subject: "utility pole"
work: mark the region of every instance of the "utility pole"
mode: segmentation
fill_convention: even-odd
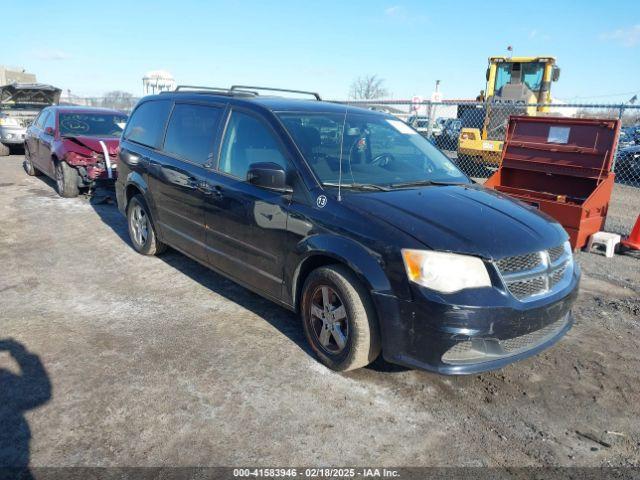
[[[431,96],[431,99],[429,105],[428,114],[428,118],[427,137],[430,138],[432,133],[434,119],[436,111],[436,105],[434,105],[434,102],[440,102],[441,96],[439,90],[440,80],[436,80],[435,89]]]

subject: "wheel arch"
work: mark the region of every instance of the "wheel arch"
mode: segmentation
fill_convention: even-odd
[[[321,235],[306,240],[302,246],[305,252],[298,262],[292,276],[291,291],[290,295],[295,309],[299,309],[303,286],[309,274],[314,270],[323,266],[336,264],[343,265],[355,274],[369,292],[376,291],[391,292],[391,285],[381,265],[382,260],[378,254],[367,249],[363,246],[352,240],[341,237],[326,235]]]
[[[124,190],[124,212],[127,209],[129,202],[134,195],[141,194],[144,198],[149,208],[153,208],[150,201],[148,193],[148,185],[143,176],[136,172],[130,172],[126,180]],[[154,214],[155,210],[151,213]]]
[[[143,198],[149,210],[153,227],[156,235],[161,242],[163,238],[163,235],[161,227],[158,223],[157,209],[149,190],[148,185],[144,178],[140,173],[133,171],[128,174],[122,192],[122,209],[119,200],[118,207],[121,211],[126,216],[129,203],[132,197],[140,193]]]

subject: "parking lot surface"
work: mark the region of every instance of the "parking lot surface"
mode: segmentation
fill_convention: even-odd
[[[580,296],[575,309],[576,325],[558,345],[538,356],[491,373],[466,377],[447,377],[395,367],[380,361],[365,369],[340,375],[325,368],[312,358],[296,316],[171,250],[157,259],[139,255],[129,246],[125,220],[114,205],[87,198],[61,199],[49,179],[28,177],[22,169],[20,155],[0,159],[0,351],[0,389],[4,401],[0,406],[0,438],[0,464],[29,460],[33,466],[323,465],[427,466],[640,465],[640,256],[618,254],[613,260],[596,253],[576,255],[584,273]],[[640,190],[617,185],[607,224],[610,230],[628,233],[640,209]],[[16,357],[40,360],[44,370],[23,368],[23,385],[13,382],[20,370]],[[23,348],[37,357],[8,353]]]

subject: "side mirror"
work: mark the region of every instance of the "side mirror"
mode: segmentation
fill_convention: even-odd
[[[560,76],[560,68],[554,65],[552,69],[552,81],[555,82],[559,80]]]
[[[51,127],[46,127],[44,131],[45,134],[53,136],[54,134],[54,129]]]
[[[272,162],[259,162],[250,165],[247,174],[247,181],[252,184],[264,188],[284,192],[291,192],[292,190],[286,183],[286,171],[279,165]]]

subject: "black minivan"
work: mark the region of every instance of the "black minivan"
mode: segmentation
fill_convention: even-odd
[[[118,207],[127,216],[132,247],[144,255],[160,254],[168,245],[280,305],[300,313],[306,337],[321,363],[341,372],[367,365],[381,353],[390,362],[446,374],[467,374],[498,368],[546,349],[564,335],[573,323],[571,307],[577,295],[580,273],[564,230],[557,222],[531,207],[474,183],[443,154],[407,124],[388,114],[322,101],[316,93],[311,100],[259,95],[268,89],[256,87],[208,88],[182,87],[142,99],[131,114],[121,140],[119,174],[116,184]]]

